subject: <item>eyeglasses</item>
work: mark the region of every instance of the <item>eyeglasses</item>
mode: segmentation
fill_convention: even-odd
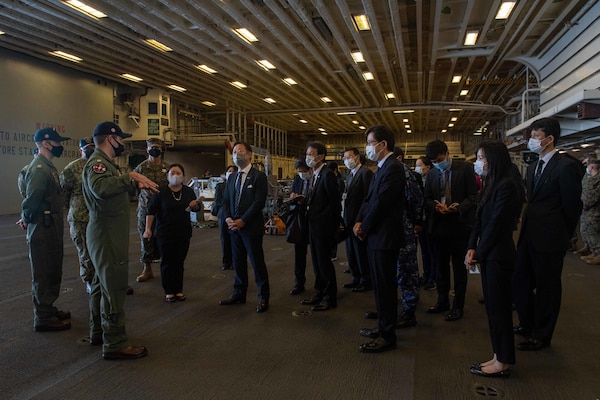
[[[373,141],[367,141],[366,144],[369,145],[373,145],[379,143],[380,141],[375,140]]]

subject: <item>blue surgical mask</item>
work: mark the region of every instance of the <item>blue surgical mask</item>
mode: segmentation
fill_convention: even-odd
[[[474,171],[477,175],[482,176],[486,176],[487,174],[487,170],[484,170],[485,162],[481,160],[476,160],[474,164]]]
[[[440,171],[442,172],[448,168],[449,163],[447,159],[444,159],[444,160],[438,163],[433,163],[434,167]]]

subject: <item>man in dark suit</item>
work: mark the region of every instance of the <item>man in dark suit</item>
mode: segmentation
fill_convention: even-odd
[[[450,309],[449,297],[450,283],[450,260],[452,264],[455,296],[451,312],[446,315],[446,321],[455,321],[462,318],[467,284],[467,271],[463,264],[464,258],[475,216],[478,188],[473,168],[471,164],[451,158],[446,143],[440,140],[434,140],[426,145],[426,156],[432,161],[435,168],[430,171],[424,187],[425,208],[430,222],[430,230],[435,250],[438,273],[437,289],[438,293],[438,299],[435,305],[427,310],[428,313],[442,313]]]
[[[337,286],[335,270],[331,258],[331,250],[335,242],[335,234],[341,218],[341,205],[336,177],[332,171],[325,167],[324,161],[327,154],[326,146],[320,142],[311,142],[307,145],[306,156],[306,165],[313,170],[313,176],[309,184],[309,193],[306,202],[310,245],[313,267],[315,275],[315,293],[310,300],[302,300],[302,304],[313,305],[312,311],[327,311],[337,306]]]
[[[368,158],[377,163],[378,169],[375,175],[364,203],[360,210],[352,232],[360,239],[366,241],[378,321],[378,329],[361,329],[360,334],[373,340],[360,346],[362,352],[375,353],[396,348],[396,335],[395,331],[397,320],[398,298],[396,279],[396,264],[399,250],[403,243],[403,233],[401,227],[403,223],[405,179],[404,170],[400,162],[394,158],[393,151],[395,142],[393,133],[384,125],[377,125],[368,129],[366,135],[366,153]]]
[[[528,341],[521,343],[517,346],[519,350],[534,351],[550,346],[561,303],[561,276],[565,254],[570,245],[570,239],[574,232],[582,209],[581,194],[581,182],[578,163],[560,155],[555,147],[560,135],[560,125],[557,120],[550,118],[541,118],[531,125],[531,137],[528,144],[530,150],[539,154],[539,161],[529,166],[527,172],[527,189],[528,205],[523,215],[522,224],[517,247],[517,260],[513,277],[514,298],[521,326],[516,328],[516,332],[529,337]]]
[[[232,259],[235,271],[234,293],[228,298],[220,301],[220,305],[242,304],[246,302],[246,295],[248,284],[247,257],[249,257],[254,269],[256,283],[258,287],[258,294],[259,302],[256,308],[257,313],[268,311],[270,292],[268,274],[264,258],[264,254],[262,245],[264,232],[264,221],[262,211],[265,205],[267,193],[267,178],[264,173],[253,168],[251,164],[252,152],[250,145],[244,142],[235,142],[233,149],[233,161],[240,169],[227,180],[222,207],[222,213],[229,228],[232,242]]]
[[[290,291],[290,295],[297,295],[305,292],[306,274],[306,264],[308,244],[308,231],[306,228],[306,199],[308,195],[309,182],[312,178],[312,171],[306,164],[304,158],[295,160],[295,168],[298,174],[293,181],[291,189],[290,198],[291,214],[296,213],[298,219],[302,222],[298,225],[301,227],[301,236],[298,240],[294,242],[294,265],[295,285]]]
[[[373,175],[372,171],[361,163],[359,150],[355,148],[349,148],[344,153],[344,164],[350,171],[346,179],[346,188],[344,194],[344,222],[350,230],[356,222],[356,218],[361,207],[367,195]],[[352,282],[343,285],[344,288],[350,288],[354,292],[362,292],[371,289],[371,282],[366,243],[358,238],[354,235],[349,235],[346,241],[346,251],[349,267],[353,278]]]

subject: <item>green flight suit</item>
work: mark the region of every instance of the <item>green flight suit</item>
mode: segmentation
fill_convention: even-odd
[[[27,241],[29,245],[29,254],[32,276],[32,296],[34,307],[34,327],[47,324],[56,320],[55,316],[57,309],[53,304],[59,296],[62,274],[63,250],[63,204],[58,172],[50,160],[41,155],[30,163],[24,178],[25,198],[22,203],[22,213],[21,218],[27,225]]]
[[[125,327],[124,303],[128,284],[129,221],[130,217],[129,198],[135,189],[127,174],[122,174],[119,169],[102,150],[96,149],[83,168],[83,193],[89,212],[89,221],[87,229],[87,244],[91,259],[96,271],[97,278],[92,283],[92,297],[99,289],[101,293],[100,313],[102,317],[103,345],[103,352],[118,351],[127,346]]]

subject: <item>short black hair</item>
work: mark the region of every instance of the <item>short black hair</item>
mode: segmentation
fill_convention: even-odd
[[[312,141],[307,144],[307,148],[309,147],[314,148],[317,150],[317,154],[323,154],[326,158],[327,154],[327,150],[326,147],[322,142],[318,141]]]
[[[403,160],[405,154],[401,147],[394,147],[394,152],[393,150],[394,156],[395,158],[402,157]]]
[[[307,165],[305,159],[301,158],[297,158],[295,162],[295,169],[303,168],[310,169]]]
[[[366,139],[371,132],[375,140],[380,141],[387,141],[387,151],[394,152],[395,141],[393,132],[390,129],[383,125],[374,125],[367,129],[365,136]]]
[[[430,142],[426,145],[426,150],[425,152],[427,157],[431,160],[437,159],[439,155],[444,155],[448,152],[448,148],[445,142],[438,139]]]
[[[360,154],[359,150],[355,147],[350,147],[352,148],[346,148],[344,151],[344,153],[349,151],[353,152],[354,155],[360,155]]]
[[[183,166],[181,164],[177,163],[172,163],[174,164],[169,165],[167,169],[167,174],[172,168],[177,167],[181,169],[183,175],[185,175],[185,171]]]
[[[238,141],[234,143],[232,149],[236,147],[234,146],[240,145],[244,146],[246,149],[246,151],[251,153],[253,152],[251,146],[246,142],[242,141]]]
[[[237,172],[238,168],[237,166],[232,164],[233,165],[228,165],[225,170],[225,174],[230,168],[233,168],[235,172],[236,170]]]
[[[559,121],[554,118],[542,118],[533,122],[530,127],[530,131],[533,130],[541,130],[545,133],[546,137],[550,136],[554,136],[554,145],[556,146],[560,137],[561,130]]]
[[[426,166],[433,167],[433,163],[432,162],[428,157],[424,156],[420,156],[417,160],[421,160],[422,163],[426,165]]]

